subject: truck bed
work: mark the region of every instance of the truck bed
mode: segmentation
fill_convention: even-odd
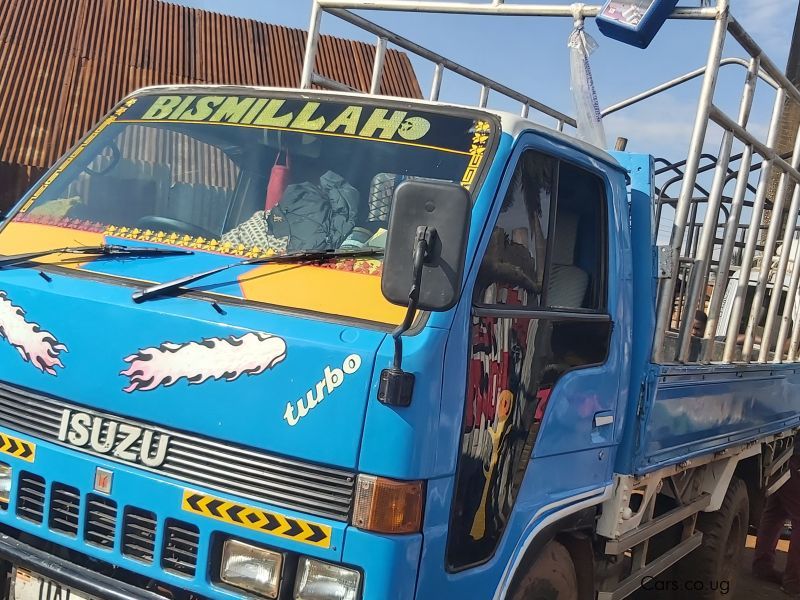
[[[632,429],[636,438],[629,447],[633,449],[632,456],[621,457],[619,467],[630,473],[641,474],[700,455],[711,453],[792,428],[800,424],[800,364],[794,363],[781,365],[759,364],[688,366],[652,365],[636,411],[638,421]]]

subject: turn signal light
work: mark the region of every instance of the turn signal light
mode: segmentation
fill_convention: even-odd
[[[354,526],[370,531],[389,534],[403,534],[420,532],[422,523],[424,486],[422,481],[399,481],[367,475],[359,475],[357,479],[355,505],[352,520]]]

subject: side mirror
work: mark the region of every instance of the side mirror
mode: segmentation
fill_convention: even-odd
[[[413,392],[414,374],[402,371],[402,334],[410,328],[416,310],[444,311],[453,307],[457,301],[463,275],[466,249],[472,207],[468,191],[456,184],[435,181],[411,180],[397,186],[390,215],[388,235],[384,257],[382,281],[382,293],[391,302],[408,308],[405,318],[392,334],[395,345],[395,354],[392,368],[382,370],[377,398],[384,404],[395,406],[409,406]]]
[[[414,287],[419,289],[415,309],[431,311],[445,311],[453,307],[457,300],[463,275],[466,247],[472,207],[469,192],[457,184],[435,181],[412,180],[401,183],[396,189],[391,211],[383,266],[382,293],[390,302],[407,307],[414,301],[410,296]],[[419,282],[415,285],[415,252],[420,241],[420,235],[427,238]]]

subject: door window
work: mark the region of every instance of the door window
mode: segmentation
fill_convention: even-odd
[[[558,380],[568,371],[606,362],[612,325],[606,312],[607,214],[603,182],[596,174],[530,149],[520,157],[481,263],[475,287],[464,426],[448,547],[448,564],[454,570],[483,562],[492,555],[508,521],[551,397]],[[589,394],[575,409],[577,418],[591,418],[599,407]]]

